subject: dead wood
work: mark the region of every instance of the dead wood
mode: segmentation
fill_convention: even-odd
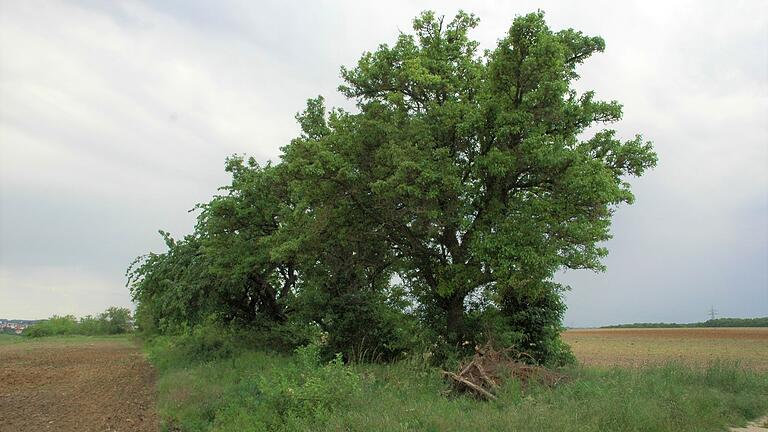
[[[492,400],[496,399],[495,393],[501,385],[503,380],[511,378],[519,380],[523,391],[528,387],[532,381],[549,387],[553,387],[567,380],[567,376],[538,365],[525,363],[520,360],[525,357],[533,359],[528,353],[514,351],[512,348],[504,350],[495,350],[489,344],[483,347],[475,347],[476,354],[459,368],[459,374],[443,370],[443,375],[451,379],[453,390],[470,393],[485,400]]]
[[[478,371],[483,379],[491,388],[495,390],[498,386],[488,375],[480,364],[475,364],[475,366]]]
[[[495,400],[498,398],[496,396],[479,386],[451,372],[443,371],[444,374],[452,379],[456,382],[475,392],[477,394],[487,399],[491,400]]]

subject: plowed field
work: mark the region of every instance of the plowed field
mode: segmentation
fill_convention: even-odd
[[[62,431],[157,431],[158,425],[155,412],[154,372],[137,347],[125,338],[96,338],[75,337],[71,338],[55,338],[0,345],[0,432]]]
[[[744,367],[762,371],[768,371],[768,328],[675,328],[671,329],[573,329],[563,333],[564,340],[570,344],[577,358],[586,365],[607,366],[637,366],[660,363],[671,360],[680,361],[693,366],[704,366],[713,361],[737,361]]]

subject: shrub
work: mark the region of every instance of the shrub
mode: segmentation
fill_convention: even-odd
[[[563,329],[562,320],[566,307],[562,297],[563,288],[557,284],[549,282],[540,283],[540,288],[531,292],[521,291],[514,292],[506,296],[503,302],[501,312],[508,329],[519,334],[519,340],[515,345],[535,358],[539,363],[552,366],[558,366],[574,363],[575,359],[568,345],[559,338]]]
[[[250,346],[264,348],[284,353],[291,353],[299,347],[315,342],[319,342],[325,335],[317,323],[310,321],[302,320],[301,317],[293,316],[288,321],[281,323],[271,323],[261,326],[254,326],[244,329],[241,333],[244,340]]]
[[[360,377],[344,364],[341,354],[337,354],[330,362],[324,364],[321,359],[323,347],[318,344],[310,344],[296,349],[296,367],[284,370],[279,373],[260,377],[258,387],[266,405],[263,409],[278,414],[277,424],[281,426],[281,430],[291,430],[302,425],[311,425],[317,422],[324,423],[332,413],[349,408],[359,393],[361,386]]]
[[[103,320],[99,318],[96,318],[90,315],[88,315],[80,319],[78,333],[86,335],[96,335],[107,334],[107,329]]]
[[[87,315],[78,321],[73,315],[59,316],[55,315],[48,319],[35,324],[26,329],[23,334],[29,337],[38,337],[58,335],[104,335],[121,334],[129,332],[133,330],[130,310],[126,308],[111,307],[97,317]]]
[[[105,334],[123,334],[131,331],[133,327],[130,309],[117,307],[109,307],[106,311],[99,315],[99,320],[104,324],[102,324]]]
[[[24,330],[23,335],[33,338],[56,335],[66,335],[77,334],[79,329],[77,320],[73,315],[59,316],[55,315],[48,319],[35,324]]]
[[[346,361],[374,361],[395,359],[413,347],[417,324],[415,318],[404,313],[399,305],[394,304],[380,293],[368,291],[355,291],[331,293],[324,289],[307,289],[302,295],[302,299],[296,306],[305,321],[317,323],[318,328],[324,332],[324,346],[321,353],[323,359],[331,360],[337,353],[341,353]]]
[[[148,341],[148,349],[151,360],[160,369],[207,362],[219,359],[229,358],[239,350],[232,332],[215,324],[198,325],[183,334],[172,336],[157,336]]]

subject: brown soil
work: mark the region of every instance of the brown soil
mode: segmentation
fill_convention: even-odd
[[[749,423],[746,427],[740,428],[731,428],[730,431],[733,432],[763,432],[768,431],[768,416],[764,417]]]
[[[576,357],[584,364],[594,366],[641,366],[667,362],[671,360],[697,366],[706,366],[715,361],[737,362],[740,366],[758,371],[768,371],[768,328],[678,328],[674,329],[574,329],[566,331],[562,334],[565,341],[570,344]]]
[[[0,346],[0,431],[28,432],[41,431],[158,431],[158,423],[155,413],[154,371],[139,350],[126,339],[104,339],[72,338],[25,342]]]

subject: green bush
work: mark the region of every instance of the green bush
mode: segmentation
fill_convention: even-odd
[[[568,345],[560,339],[560,335],[563,330],[562,321],[566,308],[562,295],[563,288],[559,285],[549,282],[542,282],[538,288],[530,291],[524,290],[516,291],[505,296],[501,309],[502,319],[508,332],[513,332],[519,335],[517,340],[513,344],[536,359],[539,363],[552,366],[560,366],[574,363],[575,359]]]
[[[129,332],[133,330],[131,314],[130,310],[126,308],[111,307],[97,317],[87,315],[79,320],[72,315],[62,316],[55,315],[48,319],[37,323],[24,330],[23,335],[34,338],[39,337],[58,335],[106,335],[121,334]]]
[[[233,332],[213,324],[198,326],[183,334],[172,336],[158,336],[148,339],[147,347],[150,358],[155,365],[162,370],[182,366],[229,358],[242,348],[242,344],[238,344]]]
[[[266,399],[276,412],[286,418],[320,418],[335,410],[348,408],[354,395],[359,391],[361,378],[344,365],[341,354],[337,354],[335,358],[326,364],[321,364],[321,347],[315,344],[311,344],[296,350],[299,373],[281,377],[277,382],[266,379],[263,388],[269,390],[265,392]]]
[[[391,360],[396,358],[411,347],[411,339],[415,326],[412,318],[387,304],[384,299],[373,293],[359,292],[352,292],[331,299],[325,307],[322,319],[328,332],[327,343],[323,350],[324,358],[332,357],[337,353],[342,353],[347,361],[370,361]]]
[[[79,325],[77,320],[73,315],[59,316],[55,315],[48,319],[37,323],[24,330],[23,335],[34,338],[39,337],[58,335],[70,335],[79,333]]]
[[[399,358],[403,353],[412,349],[414,345],[417,324],[414,317],[404,313],[397,294],[387,296],[373,291],[350,290],[333,292],[328,286],[321,288],[307,286],[296,302],[295,320],[312,329],[311,339],[304,338],[304,344],[317,341],[320,336],[323,340],[321,356],[325,360],[332,360],[337,353],[341,353],[345,361],[384,361]]]
[[[247,346],[258,347],[283,353],[292,353],[297,348],[314,342],[318,342],[323,336],[323,332],[318,325],[314,322],[302,319],[302,317],[294,315],[285,322],[279,323],[266,323],[263,325],[254,325],[241,329],[238,334],[243,340]]]
[[[210,349],[191,349],[188,345],[204,339],[210,342],[211,327],[183,336],[170,337],[162,336],[146,341],[150,359],[162,375],[157,386],[162,396],[158,407],[168,430],[201,431],[281,431],[312,430],[315,425],[327,423],[332,415],[350,409],[358,398],[363,380],[338,355],[331,362],[323,362],[321,354],[323,347],[319,344],[312,344],[296,349],[293,356],[244,349],[236,333],[220,334],[221,338],[230,338],[228,345],[237,347],[229,357],[223,357],[219,350],[217,358],[202,359],[200,352],[212,353]]]
[[[107,334],[107,329],[105,323],[102,319],[94,317],[88,315],[80,319],[78,333],[86,335],[100,335]]]
[[[130,310],[126,308],[110,307],[106,311],[99,315],[99,321],[101,321],[105,334],[123,334],[132,331],[133,327],[132,319]]]

